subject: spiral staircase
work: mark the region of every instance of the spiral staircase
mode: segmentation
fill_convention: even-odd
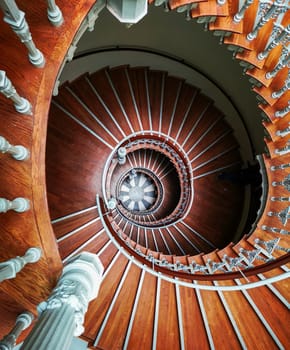
[[[258,99],[262,115],[261,120],[266,132],[265,143],[267,151],[260,157],[252,179],[249,220],[239,230],[245,199],[245,186],[238,181],[243,165],[238,142],[231,127],[213,100],[196,86],[166,72],[143,66],[129,66],[105,67],[61,85],[57,96],[51,97],[55,82],[63,66],[73,39],[80,37],[81,25],[97,9],[93,0],[64,2],[60,5],[65,21],[60,27],[53,28],[46,19],[45,3],[36,5],[22,1],[17,2],[25,13],[35,40],[46,58],[44,68],[35,68],[18,53],[25,50],[8,26],[1,22],[1,41],[6,44],[0,59],[1,65],[17,89],[32,105],[32,116],[17,113],[10,102],[0,95],[1,134],[15,144],[22,144],[30,150],[30,159],[19,163],[5,154],[1,155],[1,196],[10,199],[21,196],[30,199],[31,209],[21,214],[10,211],[1,215],[1,235],[0,256],[3,261],[24,253],[29,246],[41,247],[44,255],[38,263],[26,266],[17,278],[0,284],[1,337],[11,329],[17,315],[25,309],[36,313],[36,305],[48,296],[60,274],[63,264],[79,252],[88,251],[97,254],[106,269],[98,298],[90,303],[85,322],[85,331],[82,336],[90,349],[285,349],[289,347],[289,280],[285,278],[289,265],[289,184],[290,155],[288,151],[290,114],[288,110],[289,90],[283,89],[289,73],[287,66],[281,68],[273,77],[266,79],[264,75],[275,70],[283,54],[282,45],[278,43],[262,61],[256,58],[266,47],[273,28],[273,19],[263,25],[253,41],[246,40],[255,23],[258,2],[249,5],[239,23],[232,20],[241,7],[236,0],[219,4],[212,0],[198,2],[178,1],[164,2],[166,9],[186,12],[187,19],[196,19],[221,38],[243,65]],[[290,14],[288,10],[281,24],[288,26]]]

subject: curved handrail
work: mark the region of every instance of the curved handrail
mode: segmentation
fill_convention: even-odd
[[[112,230],[110,230],[110,225],[108,219],[103,214],[99,195],[96,196],[96,201],[100,219],[105,230],[110,239],[119,251],[120,251],[130,260],[139,267],[156,276],[164,279],[173,283],[177,283],[181,285],[193,288],[212,290],[238,290],[252,288],[269,283],[287,278],[290,276],[290,272],[285,273],[262,281],[249,283],[238,286],[213,286],[194,284],[187,282],[179,281],[179,279],[202,281],[232,280],[255,275],[268,271],[286,264],[290,261],[290,253],[289,253],[266,264],[254,267],[247,270],[243,270],[242,274],[239,272],[222,273],[209,275],[191,275],[177,271],[170,270],[151,263],[133,250],[126,246],[125,242]]]

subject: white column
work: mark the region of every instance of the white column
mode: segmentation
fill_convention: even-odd
[[[3,338],[0,342],[0,350],[13,350],[16,343],[17,338],[18,338],[22,331],[29,327],[34,318],[33,314],[29,312],[24,312],[17,317],[14,328],[12,329],[10,333],[3,337]]]
[[[90,253],[84,252],[70,260],[63,270],[62,275],[56,287],[52,292],[48,300],[40,304],[38,308],[39,314],[39,318],[33,329],[22,346],[20,350],[66,350],[70,347],[73,337],[81,335],[84,331],[83,324],[89,301],[97,297],[104,268],[98,257]]]
[[[0,263],[0,282],[4,281],[3,280],[15,278],[17,273],[22,270],[23,267],[28,263],[32,263],[36,262],[40,259],[41,255],[41,250],[38,248],[29,248],[23,257],[18,256],[7,261],[3,262]]]

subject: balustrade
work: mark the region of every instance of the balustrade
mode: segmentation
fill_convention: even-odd
[[[4,19],[3,17],[4,22],[8,23],[19,38],[22,43],[27,47],[29,60],[34,66],[39,67],[43,67],[45,63],[44,57],[42,53],[36,47],[32,39],[32,36],[30,32],[28,24],[25,18],[25,13],[19,9],[14,0],[1,0],[0,4],[0,8],[1,8],[4,14]]]
[[[265,75],[266,79],[270,79],[274,78],[279,71],[290,64],[290,57],[289,53],[290,49],[290,45],[289,47],[284,46],[282,50],[281,57],[280,55],[279,61],[272,71],[266,73]]]
[[[278,90],[273,92],[272,94],[272,98],[280,98],[286,91],[290,90],[290,72],[288,72],[288,75],[286,81],[285,79],[285,84]]]
[[[274,216],[278,217],[284,226],[286,226],[287,222],[290,217],[290,206],[288,207],[287,207],[283,210],[280,212],[271,212],[273,211],[268,212],[268,216]]]
[[[4,280],[15,278],[17,273],[22,270],[23,267],[28,263],[34,263],[38,261],[40,259],[41,255],[41,250],[38,248],[29,248],[26,252],[24,256],[20,257],[21,256],[18,256],[7,261],[3,262],[0,263],[0,283]]]
[[[49,20],[52,24],[53,25],[57,27],[62,25],[63,21],[63,17],[62,13],[57,5],[56,6],[55,0],[47,0],[48,9],[47,12],[48,18]]]
[[[33,314],[29,312],[25,312],[21,314],[16,318],[16,320],[15,325],[9,334],[6,335],[0,342],[0,350],[13,350],[16,344],[17,339],[23,330],[27,329],[31,324],[34,318]]]
[[[84,330],[83,325],[84,317],[88,307],[88,303],[98,295],[99,289],[104,268],[98,257],[95,254],[84,252],[77,256],[73,257],[64,268],[56,287],[52,292],[47,301],[42,302],[38,307],[39,316],[37,321],[31,332],[20,349],[25,350],[65,350],[69,349],[74,335],[78,336],[82,334]]]
[[[280,238],[274,238],[273,240],[267,241],[262,240],[258,238],[256,238],[255,241],[255,247],[259,249],[262,249],[263,254],[269,257],[269,259],[274,259],[273,255],[271,254],[275,251],[273,250],[281,250],[287,253],[290,251],[290,249],[285,248],[278,245]]]
[[[274,25],[273,34],[274,38],[269,42],[264,50],[258,54],[257,59],[261,60],[265,59],[269,54],[271,50],[275,48],[278,44],[286,45],[290,38],[290,25],[289,25],[285,28],[281,25]]]
[[[0,70],[0,91],[3,95],[9,99],[11,99],[14,104],[16,111],[22,114],[32,114],[31,111],[31,106],[29,102],[24,98],[19,96],[19,95],[9,79],[7,78],[6,73],[5,71]]]
[[[22,213],[28,211],[30,208],[30,203],[28,199],[20,197],[17,198],[11,201],[4,198],[0,198],[0,213],[5,213],[10,210],[14,210],[15,212]]]
[[[0,136],[0,152],[4,153],[8,153],[11,154],[14,159],[19,160],[25,160],[29,158],[29,151],[24,147],[20,145],[12,146],[4,137]]]
[[[262,1],[260,0],[258,13],[259,19],[258,21],[251,32],[247,35],[247,39],[250,41],[256,38],[259,31],[269,20],[278,17],[279,14],[284,13],[287,11],[288,5],[288,0],[287,1],[283,0],[277,0],[273,3],[269,1]]]

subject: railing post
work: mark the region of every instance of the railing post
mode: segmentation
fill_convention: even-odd
[[[12,29],[20,39],[21,42],[25,45],[28,50],[28,54],[29,60],[32,64],[38,67],[44,67],[45,61],[43,55],[36,47],[34,43],[30,32],[29,27],[25,18],[25,13],[18,8],[14,0],[0,0],[0,6],[4,14],[3,20],[10,25]]]
[[[0,70],[0,91],[4,96],[13,101],[16,111],[22,114],[32,114],[31,111],[31,106],[29,102],[24,98],[19,96],[15,88],[7,77],[5,71]]]
[[[28,159],[30,154],[28,150],[24,147],[20,145],[12,146],[4,137],[0,136],[0,152],[4,153],[8,153],[11,154],[14,159],[19,160],[24,160]]]
[[[40,259],[41,255],[41,250],[38,248],[29,248],[23,257],[18,256],[9,260],[5,262],[0,263],[0,282],[5,281],[3,280],[15,278],[17,273],[28,263],[32,263],[36,262]]]
[[[30,203],[28,199],[20,197],[17,198],[11,201],[4,198],[0,198],[0,213],[5,213],[10,210],[13,210],[19,213],[22,213],[28,211],[30,208]]]
[[[126,148],[124,147],[120,147],[117,152],[118,161],[120,165],[124,165],[126,162]]]
[[[0,342],[0,350],[13,350],[15,345],[16,345],[16,341],[19,336],[23,330],[24,330],[30,326],[34,318],[33,314],[29,312],[24,312],[17,317],[14,328],[12,329],[10,333],[5,336],[4,337]]]
[[[57,26],[55,27],[61,26],[64,20],[63,21],[63,16],[61,11],[57,5],[56,6],[55,0],[47,0],[48,9],[47,12],[48,18],[52,25]]]
[[[56,287],[52,292],[48,300],[40,304],[38,308],[39,314],[39,318],[31,332],[22,345],[21,350],[65,350],[69,349],[74,335],[78,336],[82,334],[84,330],[83,326],[84,316],[87,310],[89,301],[97,297],[101,281],[103,270],[103,266],[98,257],[94,254],[84,252],[79,255],[71,259],[69,263],[64,267],[62,275]]]

